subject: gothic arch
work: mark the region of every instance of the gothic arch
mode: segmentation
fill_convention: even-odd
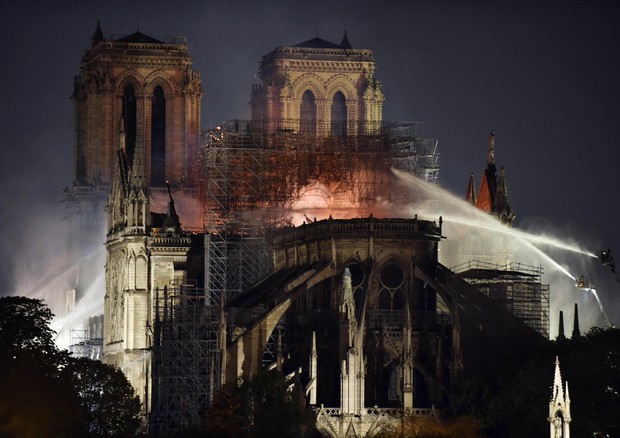
[[[164,96],[168,97],[174,94],[178,94],[179,92],[178,87],[173,83],[168,75],[164,71],[158,70],[151,73],[145,78],[144,83],[145,83],[144,90],[145,95],[152,95],[156,87],[160,86],[164,92]]]
[[[142,93],[142,85],[140,85],[144,83],[144,77],[140,73],[132,69],[128,69],[121,72],[116,78],[116,95],[122,96],[127,85],[132,85],[135,89],[137,95]]]
[[[352,277],[352,286],[354,289],[359,287],[363,285],[367,280],[368,268],[362,261],[355,257],[351,257],[346,260],[343,264],[344,268],[349,268],[350,273]]]
[[[135,289],[137,277],[136,276],[136,260],[134,250],[129,253],[128,263],[128,267],[129,281],[127,285],[129,289]]]
[[[308,89],[303,94],[299,103],[299,117],[300,131],[312,135],[316,135],[317,121],[319,118],[319,110],[316,97],[312,91]]]
[[[349,117],[349,113],[345,95],[341,91],[337,91],[333,96],[330,107],[330,133],[332,136],[345,137],[348,133]]]
[[[377,287],[372,298],[372,309],[387,310],[394,313],[389,318],[405,318],[405,310],[408,306],[409,299],[408,298],[411,277],[408,265],[399,257],[390,256],[377,264],[377,268],[375,272],[373,281],[376,282]]]
[[[141,290],[147,290],[147,259],[142,250],[141,250],[139,255],[136,258],[136,289]]]
[[[304,92],[308,90],[312,91],[317,101],[325,99],[325,86],[323,82],[319,76],[313,73],[306,73],[300,77],[291,85],[292,93],[293,98],[300,101]]]
[[[333,76],[325,83],[326,95],[329,100],[331,100],[335,94],[339,91],[343,93],[345,97],[348,105],[357,101],[357,89],[355,83],[352,78],[346,75],[342,74],[337,75]]]
[[[391,310],[391,300],[392,300],[390,291],[386,289],[383,289],[379,294],[379,309],[384,310]]]
[[[406,284],[407,275],[406,264],[399,259],[394,257],[391,257],[381,262],[378,266],[377,273],[379,283],[390,290],[401,288]],[[391,270],[390,266],[394,266],[398,269],[392,269],[393,273],[385,270]],[[395,275],[399,275],[403,278],[396,278]]]

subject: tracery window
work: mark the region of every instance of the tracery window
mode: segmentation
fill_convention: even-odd
[[[379,294],[379,308],[383,311],[393,311],[394,314],[390,317],[398,317],[395,315],[400,314],[405,305],[404,292],[403,290],[405,277],[402,269],[396,262],[389,262],[381,268],[379,276],[380,283]]]
[[[348,262],[347,267],[351,275],[351,279],[354,298],[356,315],[359,315],[362,302],[365,294],[366,288],[366,274],[364,268],[359,262],[353,261],[349,263]]]

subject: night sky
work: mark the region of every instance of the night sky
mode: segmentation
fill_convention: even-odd
[[[377,78],[383,81],[384,119],[424,121],[424,136],[439,138],[441,158],[440,185],[461,196],[465,195],[469,174],[473,171],[478,185],[486,160],[487,139],[491,128],[496,132],[496,163],[505,166],[510,201],[517,216],[515,226],[525,230],[542,230],[595,252],[610,246],[620,263],[619,200],[620,174],[620,3],[610,0],[574,1],[339,1],[220,1],[78,1],[4,2],[0,14],[0,46],[3,59],[0,71],[0,122],[3,157],[0,161],[0,278],[3,293],[21,293],[15,272],[38,272],[56,237],[48,234],[62,217],[62,188],[72,184],[73,123],[72,86],[84,50],[90,47],[90,38],[99,19],[103,30],[121,35],[139,31],[155,37],[185,35],[203,84],[203,128],[231,118],[249,118],[250,91],[261,56],[281,45],[293,45],[316,36],[339,43],[346,28],[352,47],[374,49]],[[611,319],[620,324],[620,288],[607,268],[580,262],[570,270],[594,269],[584,273],[595,280]],[[573,290],[552,290],[552,294],[574,294]]]

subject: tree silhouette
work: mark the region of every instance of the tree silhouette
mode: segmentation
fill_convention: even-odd
[[[620,403],[620,330],[613,328],[606,329],[594,328],[587,334],[577,338],[548,342],[527,352],[520,358],[507,357],[498,364],[493,373],[473,375],[463,386],[458,396],[457,412],[477,418],[484,424],[486,434],[490,437],[521,437],[525,429],[530,436],[546,436],[549,432],[547,417],[553,379],[555,356],[559,357],[563,380],[568,381],[571,404],[571,435],[577,436],[604,437],[620,436],[620,420],[617,414]]]
[[[303,436],[313,423],[314,415],[305,408],[305,400],[300,390],[286,381],[282,373],[275,370],[262,370],[250,380],[225,385],[215,396],[206,418],[206,429],[208,436],[219,437],[251,437],[255,438],[270,437],[296,437]]]
[[[100,362],[82,358],[74,358],[65,350],[59,350],[53,342],[54,333],[49,326],[53,315],[47,306],[40,300],[17,296],[0,298],[0,437],[69,437],[134,436],[139,424],[139,400],[122,372]]]
[[[78,394],[88,425],[88,436],[96,437],[103,436],[126,437],[133,436],[140,425],[140,402],[128,380],[120,370],[109,365],[85,358],[71,358],[66,370],[72,383]]]

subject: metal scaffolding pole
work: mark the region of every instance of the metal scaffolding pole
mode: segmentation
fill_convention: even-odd
[[[390,199],[392,195],[390,168],[401,169],[436,183],[439,166],[437,140],[421,138],[418,134],[421,124],[413,122],[385,123],[351,122],[336,135],[316,135],[333,131],[317,122],[303,124],[299,120],[263,121],[232,120],[208,132],[197,161],[198,172],[195,186],[203,209],[205,273],[204,289],[184,287],[166,288],[155,293],[156,311],[154,326],[151,435],[161,436],[198,422],[222,382],[226,332],[232,334],[235,327],[225,327],[224,304],[247,289],[272,269],[271,253],[266,243],[265,234],[268,229],[291,224],[287,212],[293,203],[303,198],[314,183],[329,184],[353,205],[360,207],[371,205],[377,198]],[[265,356],[265,366],[273,359],[276,339],[272,339]]]
[[[156,292],[156,312],[154,324],[152,413],[149,430],[151,435],[156,437],[165,436],[169,433],[200,422],[202,416],[208,407],[210,394],[214,392],[214,381],[218,379],[221,351],[217,336],[211,336],[215,328],[220,326],[221,303],[206,294],[204,289],[183,286],[175,288],[165,288]]]

